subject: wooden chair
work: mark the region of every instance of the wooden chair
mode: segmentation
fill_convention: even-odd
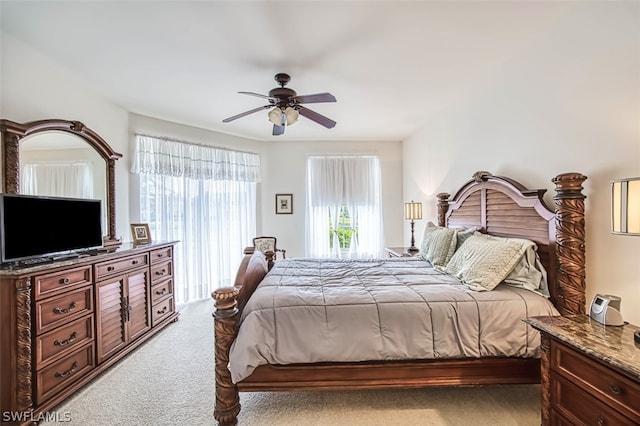
[[[277,252],[281,252],[284,260],[286,257],[286,250],[277,248],[277,238],[268,236],[261,236],[253,239],[253,245],[255,250],[258,250],[266,254],[269,251],[273,252],[273,258],[275,261]]]

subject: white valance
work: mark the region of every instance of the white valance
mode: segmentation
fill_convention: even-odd
[[[260,182],[260,158],[258,154],[230,150],[141,135],[136,135],[136,142],[132,172],[138,174],[153,174],[178,177],[246,182]]]

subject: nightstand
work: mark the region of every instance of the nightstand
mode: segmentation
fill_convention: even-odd
[[[413,257],[419,254],[419,251],[411,251],[413,252],[408,251],[409,247],[386,247],[385,250],[387,253],[389,257]]]
[[[541,393],[542,425],[592,424],[597,425],[625,425],[640,424],[640,348],[635,346],[633,335],[639,328],[630,324],[618,327],[614,326],[605,326],[584,315],[572,316],[531,317],[523,320],[541,333]]]

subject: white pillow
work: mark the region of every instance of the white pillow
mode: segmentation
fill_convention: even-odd
[[[433,265],[443,266],[447,264],[455,252],[457,242],[456,237],[458,229],[449,228],[437,226],[431,222],[428,222],[425,227],[421,244],[420,254]]]
[[[529,240],[504,238],[486,235],[476,231],[455,252],[445,267],[435,267],[440,271],[457,278],[470,288],[477,291],[488,291],[493,289],[506,278],[520,260],[527,248],[535,244]]]

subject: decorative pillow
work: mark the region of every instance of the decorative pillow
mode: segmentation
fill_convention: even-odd
[[[527,240],[503,238],[483,234],[475,231],[455,253],[444,268],[436,266],[436,269],[459,279],[470,288],[477,291],[490,291],[506,278],[520,260],[527,248],[535,243]]]
[[[456,246],[456,236],[459,230],[451,228],[437,226],[431,222],[428,222],[425,227],[421,244],[420,254],[433,265],[443,266],[447,264],[455,252]]]
[[[456,235],[457,244],[456,245],[456,250],[462,245],[467,238],[474,234],[477,229],[474,227],[466,229],[460,228]]]
[[[548,298],[550,294],[548,289],[547,274],[539,258],[537,251],[537,247],[535,245],[527,247],[524,254],[504,281],[507,284],[515,287],[519,287],[527,289]]]

